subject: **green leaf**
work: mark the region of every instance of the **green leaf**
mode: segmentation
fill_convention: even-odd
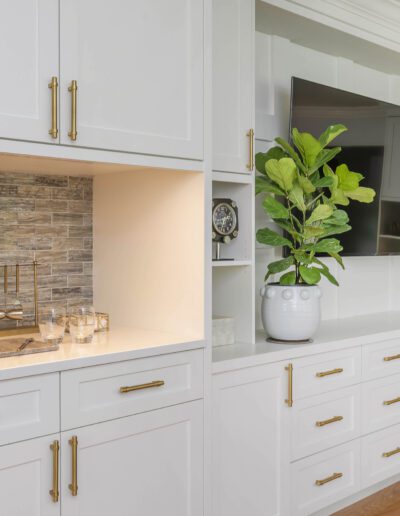
[[[294,264],[294,260],[293,256],[289,256],[289,257],[273,262],[269,263],[268,266],[268,270],[270,274],[275,274],[283,271],[287,269]]]
[[[323,177],[313,182],[313,183],[316,188],[318,188],[329,187],[333,185],[334,181],[335,180],[331,177]]]
[[[318,156],[322,149],[320,142],[313,136],[309,133],[306,132],[300,133],[295,127],[292,131],[293,140],[300,153],[301,154],[306,165],[310,168],[315,164],[317,156]]]
[[[280,285],[294,285],[296,281],[296,275],[295,271],[291,271],[286,273],[281,276],[279,281],[280,283]]]
[[[265,153],[260,152],[256,154],[255,158],[255,162],[256,170],[261,173],[265,175],[266,171],[265,166],[267,161],[271,159],[276,159],[278,160],[282,158],[287,156],[287,153],[280,147],[275,146],[270,149]]]
[[[341,148],[339,147],[334,147],[336,148],[328,149],[324,149],[320,152],[316,158],[314,165],[310,170],[309,173],[311,174],[333,159],[335,156],[341,152]]]
[[[275,139],[275,140],[286,152],[295,162],[299,169],[305,172],[306,168],[302,162],[299,156],[290,144],[285,140],[279,137]]]
[[[345,191],[352,191],[357,189],[359,185],[360,180],[364,179],[362,175],[354,172],[351,172],[345,164],[342,164],[337,167],[335,172],[339,179],[338,184],[338,188]]]
[[[296,172],[297,168],[295,162],[290,158],[283,158],[279,160],[273,159],[269,160],[266,164],[266,171],[271,180],[278,184],[279,187],[285,191],[290,191],[293,185],[293,182],[296,176]]]
[[[336,205],[348,206],[350,203],[349,199],[341,189],[335,188],[336,189],[331,189],[333,190],[332,194],[330,198],[330,202]]]
[[[338,253],[340,252],[344,249],[341,245],[339,240],[332,238],[327,238],[321,240],[315,244],[313,246],[313,250],[318,253],[323,252],[325,252],[329,254],[334,253]]]
[[[289,219],[289,212],[287,208],[280,202],[275,199],[275,198],[268,195],[265,198],[263,202],[263,207],[266,213],[274,219]]]
[[[336,225],[338,226],[332,225],[328,226],[323,232],[323,237],[325,237],[344,233],[349,231],[353,228],[350,225],[346,224],[342,225]]]
[[[320,269],[313,267],[307,267],[303,265],[300,265],[299,270],[302,278],[307,284],[312,285],[313,285],[319,282],[321,278]]]
[[[343,210],[337,209],[332,213],[332,216],[325,220],[324,221],[324,225],[343,225],[348,223],[349,222],[349,218],[347,212]]]
[[[344,125],[340,124],[335,124],[337,125],[332,125],[327,128],[321,135],[319,138],[319,141],[322,147],[324,147],[330,143],[331,141],[344,132],[348,130],[347,129]]]
[[[295,205],[295,207],[302,211],[306,210],[303,191],[300,185],[296,182],[288,195],[289,200]]]
[[[313,193],[316,189],[316,188],[313,184],[307,177],[299,175],[298,178],[298,180],[299,184],[304,192],[304,193],[308,194]]]
[[[364,203],[369,203],[373,202],[376,192],[371,188],[363,187],[359,187],[352,191],[346,191],[345,194],[347,197],[353,200]]]
[[[311,238],[315,238],[320,236],[324,234],[326,230],[322,227],[318,226],[305,226],[304,228],[303,235],[306,240],[310,239]]]
[[[301,234],[292,227],[290,223],[286,220],[280,219],[275,219],[274,222],[280,227],[290,234],[296,241],[301,242]]]
[[[312,223],[317,221],[322,220],[329,218],[332,214],[334,209],[330,206],[325,204],[320,204],[315,208],[306,222],[307,225],[311,225]]]
[[[268,178],[264,176],[257,176],[255,179],[255,191],[257,196],[260,193],[271,193],[276,194],[282,196],[284,195],[284,191],[281,189],[274,183]]]
[[[291,248],[293,247],[292,243],[286,238],[272,230],[267,228],[257,230],[256,238],[259,243],[272,246],[287,246]]]
[[[335,277],[329,272],[328,268],[324,267],[326,268],[319,269],[319,272],[327,278],[330,282],[336,286],[339,286],[339,284]]]
[[[345,267],[342,258],[339,254],[332,252],[328,252],[329,255],[337,261],[337,262],[341,267],[344,271]]]

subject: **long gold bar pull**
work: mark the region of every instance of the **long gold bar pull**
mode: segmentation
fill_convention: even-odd
[[[59,441],[55,440],[50,446],[53,454],[53,486],[49,493],[51,496],[54,503],[57,503],[59,500]]]
[[[400,354],[396,354],[396,355],[384,357],[383,360],[383,361],[387,362],[395,360],[400,359]]]
[[[288,397],[285,401],[289,408],[293,406],[293,366],[290,362],[285,368],[285,369],[288,373]]]
[[[39,325],[39,318],[38,297],[38,275],[37,268],[38,264],[35,258],[33,262],[34,289],[34,300],[35,320],[35,326],[38,327]]]
[[[388,406],[393,404],[398,403],[400,402],[400,397],[398,397],[387,401],[383,401],[383,405]]]
[[[78,492],[77,458],[78,445],[78,441],[77,436],[73,436],[69,441],[70,446],[71,444],[72,454],[72,481],[70,485],[69,483],[69,488],[71,492],[72,496],[77,496]]]
[[[77,89],[78,89],[76,80],[72,80],[68,90],[71,94],[71,131],[67,134],[73,142],[77,139]]]
[[[333,423],[338,422],[343,420],[343,416],[335,416],[331,418],[326,420],[320,421],[318,421],[314,424],[318,427],[322,427]]]
[[[164,386],[165,382],[160,380],[159,381],[155,381],[143,384],[136,385],[132,386],[128,386],[120,387],[120,393],[129,393],[129,392],[152,388]]]
[[[400,453],[400,447],[397,447],[397,448],[388,452],[386,452],[382,453],[382,457],[387,458],[388,458],[396,454]]]
[[[320,486],[340,478],[343,477],[343,473],[333,473],[332,475],[324,479],[318,480],[315,481],[315,485]]]
[[[319,378],[341,373],[344,371],[343,368],[337,368],[332,370],[321,372],[317,372],[315,376]]]
[[[58,80],[56,76],[53,76],[48,86],[51,90],[52,96],[52,125],[49,131],[50,136],[55,139],[58,137]]]
[[[254,169],[254,129],[250,129],[247,134],[247,136],[249,139],[249,162],[247,165],[247,167],[249,171],[253,171]]]

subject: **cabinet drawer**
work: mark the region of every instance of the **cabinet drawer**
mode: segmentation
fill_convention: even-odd
[[[293,394],[294,400],[317,394],[334,390],[360,382],[361,376],[361,348],[352,348],[352,349],[336,351],[303,358],[294,361],[293,366]]]
[[[191,351],[128,361],[119,363],[85,368],[61,373],[61,426],[64,430],[125,416],[196,399],[203,397],[203,350]]]
[[[295,460],[321,451],[327,448],[346,442],[359,436],[361,427],[361,400],[360,385],[350,387],[300,400],[293,405],[291,427],[296,430],[292,432],[291,459]]]
[[[364,488],[368,487],[394,475],[400,473],[400,425],[396,425],[391,427],[364,437],[361,441],[362,487]]]
[[[362,433],[364,434],[378,430],[395,424],[400,423],[400,374],[398,375],[392,375],[386,378],[374,380],[362,384]]]
[[[356,440],[350,443],[345,444],[291,464],[292,506],[292,514],[299,516],[307,516],[352,494],[360,489],[360,441]]]
[[[0,445],[11,443],[44,435],[59,432],[60,428],[59,412],[59,373],[50,374],[0,381]]]
[[[365,379],[384,377],[391,374],[400,373],[400,339],[394,339],[364,346],[363,351],[363,375]]]

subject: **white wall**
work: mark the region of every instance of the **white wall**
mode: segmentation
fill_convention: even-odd
[[[400,76],[389,75],[357,64],[347,59],[326,54],[295,44],[286,39],[257,32],[256,37],[256,151],[265,151],[273,145],[273,138],[279,135],[287,138],[289,129],[289,118],[291,77],[294,76],[350,91],[400,105]],[[325,280],[321,283],[323,288],[322,315],[323,319],[338,318],[389,310],[400,310],[400,256],[350,257],[344,259],[346,271],[339,270],[333,260],[327,260],[340,284],[338,289]],[[256,244],[256,310],[257,318],[256,327],[261,329],[259,286],[262,285],[267,263],[280,256],[281,251]],[[266,226],[266,216],[258,201],[256,205],[256,228]]]

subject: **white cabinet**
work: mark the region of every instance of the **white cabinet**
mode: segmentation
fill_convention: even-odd
[[[53,453],[50,447],[55,440],[59,440],[59,434],[35,439],[0,447],[0,515],[5,516],[58,516],[60,512],[60,503],[53,501],[50,491],[54,488],[53,467]]]
[[[1,0],[0,5],[0,67],[2,71],[0,85],[0,137],[24,140],[30,140],[50,143],[58,140],[52,138],[48,132],[51,127],[52,93],[48,86],[53,76],[58,78],[59,70],[58,5],[57,0]]]
[[[203,159],[203,0],[120,0],[113,2],[106,0],[61,0],[60,25],[61,92],[61,143],[81,146],[196,159]],[[68,91],[71,81],[77,81],[77,134],[75,142],[70,140],[72,102]]]
[[[213,169],[219,171],[246,173],[253,169],[253,156],[254,137],[252,131],[254,124],[254,39],[255,35],[254,16],[254,0],[213,0]]]
[[[289,447],[287,432],[289,426],[285,420],[289,410],[284,401],[287,395],[285,364],[278,363],[218,374],[213,377],[213,516],[242,516],[246,514],[253,516],[287,516],[288,512],[287,479],[288,473],[284,466],[289,462],[285,456]]]
[[[120,516],[130,516],[134,515],[151,516],[162,514],[166,516],[203,516],[203,401],[196,401],[74,430],[62,433],[62,477],[64,481],[62,487],[63,516],[109,516],[113,514]],[[72,456],[74,452],[70,442],[75,435],[77,439],[77,468],[76,473],[77,495],[73,496],[67,484],[73,484]]]

